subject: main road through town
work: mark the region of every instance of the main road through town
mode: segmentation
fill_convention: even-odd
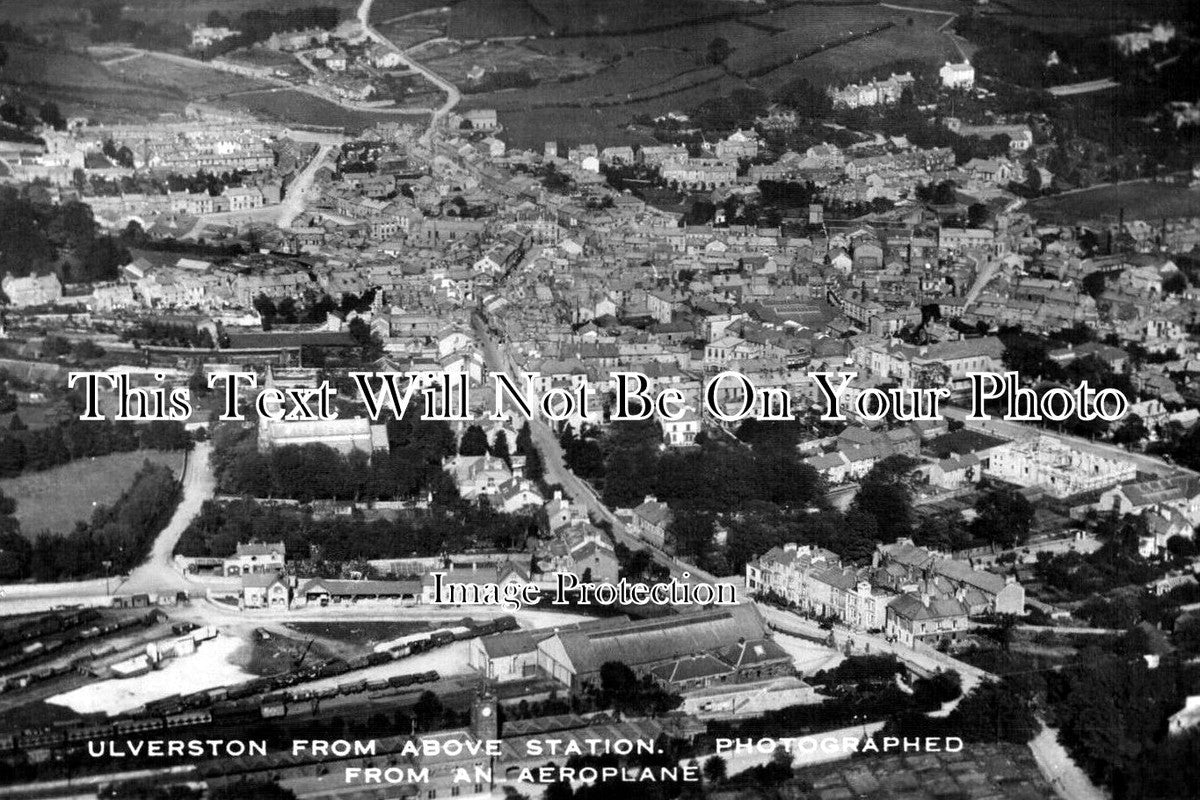
[[[719,579],[698,568],[678,561],[666,553],[628,532],[624,525],[602,501],[591,486],[573,473],[566,464],[557,436],[544,419],[536,416],[529,421],[531,437],[543,459],[547,483],[560,485],[569,497],[587,509],[594,520],[608,522],[611,526],[614,539],[634,549],[648,549],[656,562],[668,568],[673,577],[680,577],[684,571],[689,572],[689,580],[713,583]],[[524,385],[518,368],[490,328],[487,319],[481,314],[475,314],[473,326],[481,342],[486,365],[491,372],[508,374],[517,386]]]

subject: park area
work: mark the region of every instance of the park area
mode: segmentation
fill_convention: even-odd
[[[0,491],[17,502],[15,515],[20,522],[22,531],[29,539],[44,531],[60,535],[70,534],[78,521],[90,521],[96,505],[112,505],[132,484],[136,474],[147,460],[170,467],[177,476],[182,472],[184,453],[142,450],[74,461],[46,471],[26,473],[16,477],[0,480]]]

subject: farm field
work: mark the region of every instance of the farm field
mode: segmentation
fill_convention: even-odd
[[[204,97],[265,88],[272,84],[245,76],[228,73],[204,67],[191,67],[154,56],[144,55],[108,65],[108,70],[114,74],[136,83],[163,88],[188,97]]]
[[[625,109],[576,108],[504,109],[498,112],[500,121],[505,129],[504,139],[511,147],[539,149],[544,142],[554,140],[563,148],[589,142],[602,146],[653,144],[657,141],[645,131],[631,130],[622,124]],[[492,107],[485,104],[464,104],[469,105]]]
[[[439,9],[451,4],[448,0],[374,0],[371,11],[372,21],[387,21],[395,18],[433,9]]]
[[[681,90],[704,81],[723,76],[723,71],[717,67],[694,67],[686,57],[666,51],[654,51],[640,54],[585,77],[565,82],[547,81],[537,86],[515,92],[498,92],[487,95],[497,107],[520,108],[534,108],[557,104],[568,105],[584,105],[624,99],[630,102],[670,90]]]
[[[919,62],[933,66],[951,60],[958,61],[961,57],[950,36],[938,29],[945,21],[945,16],[903,12],[882,13],[874,9],[859,21],[857,27],[845,29],[860,32],[892,21],[892,27],[857,40],[842,44],[771,72],[756,81],[765,88],[802,78],[816,85],[843,83],[866,77],[875,72],[886,72],[891,65]],[[911,17],[913,24],[907,22]]]
[[[547,35],[551,34],[551,26],[524,0],[462,0],[451,9],[447,33],[451,38],[462,39],[496,38]]]
[[[1162,19],[1177,18],[1182,9],[1186,7],[1188,0],[1131,0],[1115,3],[1110,0],[1005,0],[981,11],[983,16],[1045,32],[1078,33],[1085,30],[1095,32],[1117,33],[1131,29],[1141,22],[1151,23]],[[913,5],[925,5],[919,2]]]
[[[82,53],[26,47],[10,43],[7,47],[9,58],[4,70],[5,83],[39,101],[52,100],[59,104],[64,114],[89,116],[99,121],[121,118],[156,119],[161,113],[183,113],[187,96],[176,89],[133,82],[115,74]]]
[[[373,27],[400,48],[406,50],[424,42],[445,36],[447,31],[448,15],[434,11],[401,19],[387,17],[381,14],[373,6],[372,15]]]
[[[125,17],[141,20],[151,24],[168,22],[191,26],[203,24],[210,12],[218,11],[233,19],[250,10],[261,9],[285,11],[296,6],[288,0],[135,0],[123,4]],[[47,0],[43,2],[29,2],[25,0],[0,0],[0,18],[26,27],[35,26],[51,26],[59,22],[79,23],[86,18],[88,4],[73,0]],[[359,0],[321,0],[317,5],[333,6],[339,9],[343,19],[352,18]],[[387,0],[398,5],[405,0]],[[420,0],[406,0],[410,3]]]
[[[182,452],[163,452],[143,450],[75,461],[46,471],[29,473],[0,481],[0,491],[17,501],[16,517],[20,521],[22,532],[31,539],[43,531],[59,534],[70,533],[77,521],[90,521],[94,505],[111,505],[131,486],[136,473],[146,460],[168,466],[178,475],[181,471],[184,458]]]
[[[470,91],[472,84],[467,75],[476,65],[490,72],[525,72],[537,81],[555,81],[567,75],[586,75],[596,71],[601,67],[596,63],[573,55],[551,56],[520,44],[505,42],[500,43],[487,42],[449,51],[435,44],[423,49],[416,55],[421,62],[465,91]]]
[[[1172,184],[1145,182],[1111,185],[1055,196],[1037,199],[1029,204],[1029,211],[1041,219],[1066,223],[1091,220],[1115,219],[1123,207],[1127,219],[1157,220],[1165,217],[1200,216],[1200,190]]]
[[[839,8],[798,6],[760,18],[762,23],[780,31],[775,34],[759,31],[749,46],[736,47],[727,64],[734,72],[743,73],[760,66],[770,65],[795,54],[802,53],[855,34],[860,34],[894,20],[893,13],[874,7],[851,7]],[[941,24],[946,18],[932,15],[928,18]]]
[[[735,4],[710,0],[677,0],[667,3],[644,0],[463,0],[452,8],[449,34],[455,38],[467,39],[518,36],[556,37],[560,39],[614,35],[671,29],[689,31],[704,23],[735,24],[738,18],[770,24],[771,9],[755,4]],[[854,0],[847,0],[847,5],[862,5]],[[824,7],[840,5],[834,1]],[[701,44],[708,40],[695,37]]]
[[[349,131],[357,132],[381,122],[410,122],[417,125],[425,124],[427,115],[416,113],[409,115],[385,114],[347,109],[307,93],[293,90],[259,92],[241,95],[223,102],[232,106],[285,123],[344,128]]]
[[[628,143],[633,139],[624,128],[635,115],[687,111],[707,99],[750,85],[770,92],[789,81],[804,78],[818,85],[841,84],[894,69],[902,71],[919,63],[931,66],[962,58],[953,38],[940,29],[951,17],[945,12],[904,11],[860,4],[828,5],[796,4],[732,20],[699,23],[633,35],[599,35],[530,39],[508,46],[493,44],[424,60],[455,79],[476,64],[514,71],[531,68],[525,53],[532,51],[553,59],[561,76],[591,61],[596,67],[592,74],[566,81],[546,80],[531,88],[470,94],[469,105],[496,108],[514,146],[536,146],[548,139],[566,142]],[[708,43],[719,36],[727,40],[733,52],[723,67],[713,66],[706,59]],[[595,113],[565,113],[554,116],[542,112],[554,107],[564,113],[589,104],[604,109],[602,130]],[[793,63],[783,63],[792,57],[812,51],[826,44],[829,49]],[[865,37],[847,43],[846,38],[858,35]]]

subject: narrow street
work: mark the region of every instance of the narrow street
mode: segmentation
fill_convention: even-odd
[[[204,502],[214,495],[216,487],[216,479],[209,462],[211,447],[209,442],[199,442],[189,454],[182,481],[183,485],[181,500],[169,522],[156,539],[146,561],[131,572],[128,579],[121,586],[122,594],[160,592],[171,590],[185,590],[197,588],[173,567],[173,555],[175,547],[185,530],[198,515]]]

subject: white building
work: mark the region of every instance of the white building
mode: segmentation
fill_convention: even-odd
[[[971,88],[975,82],[975,68],[967,61],[960,63],[946,62],[944,66],[938,71],[943,87],[952,89],[959,88]]]
[[[1135,479],[1138,470],[1134,463],[1104,456],[1085,450],[1076,449],[1061,441],[1048,436],[1041,436],[1036,439],[1024,442],[1015,442],[995,450],[985,470],[986,475],[1023,487],[1039,487],[1051,496],[1060,499],[1090,491],[1101,490]]]

